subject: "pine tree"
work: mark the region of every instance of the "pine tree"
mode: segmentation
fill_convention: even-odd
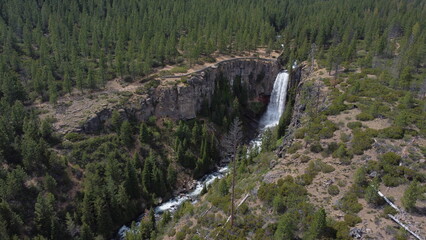
[[[326,214],[324,209],[319,209],[321,210],[316,211],[313,217],[313,219],[308,230],[305,234],[303,238],[305,240],[311,240],[318,239],[324,232],[326,225]]]
[[[58,99],[58,90],[57,90],[55,81],[52,79],[50,80],[49,81],[49,102],[53,104],[55,104]]]
[[[37,229],[43,236],[50,237],[51,233],[52,225],[53,221],[56,221],[56,217],[54,209],[54,202],[55,200],[53,194],[49,193],[44,194],[40,193],[37,198],[37,202],[35,204],[35,218],[34,220],[37,227]]]
[[[366,186],[367,182],[366,175],[366,171],[364,167],[361,167],[357,169],[354,175],[354,183],[362,187]]]
[[[92,231],[89,226],[85,223],[84,222],[81,228],[80,239],[81,240],[93,240],[94,238],[93,232]]]
[[[128,147],[132,146],[133,142],[132,132],[130,123],[128,121],[124,121],[121,126],[120,131],[120,138],[123,144]]]
[[[145,159],[144,166],[142,173],[142,185],[146,193],[150,193],[152,189],[152,171],[153,165],[152,167],[153,157],[154,157],[152,152],[150,152],[149,158]]]
[[[70,94],[72,89],[72,86],[71,79],[68,72],[65,72],[64,74],[63,81],[63,85],[62,87],[64,91],[65,92]]]
[[[12,210],[8,202],[7,201],[3,201],[1,202],[0,203],[0,224],[3,223],[4,230],[0,228],[0,230],[2,230],[5,232],[1,232],[0,236],[3,236],[1,234],[13,235],[17,235],[21,234],[22,229],[23,225],[23,222],[20,216]]]
[[[296,228],[296,224],[294,216],[289,212],[286,212],[280,219],[278,223],[277,229],[274,235],[274,239],[279,240],[289,239],[294,239]]]
[[[117,110],[113,110],[111,118],[111,126],[112,128],[115,132],[119,133],[120,128],[122,124],[121,123],[121,118],[120,114]]]
[[[175,167],[170,163],[167,169],[167,181],[170,187],[171,185],[172,189],[175,185],[177,177],[177,173]]]
[[[96,216],[97,228],[98,232],[102,234],[105,238],[108,238],[111,232],[112,222],[112,221],[110,213],[110,209],[105,201],[102,197],[99,197],[95,202]]]
[[[402,71],[400,75],[400,87],[406,90],[410,87],[412,79],[413,78],[411,72],[412,71],[411,67],[407,66]]]
[[[384,201],[383,200],[378,194],[377,191],[377,187],[371,185],[367,187],[365,191],[365,196],[364,194],[365,199],[368,203],[373,205],[374,206],[378,206],[382,205]]]
[[[88,87],[89,88],[93,90],[94,89],[96,89],[96,79],[94,71],[90,68],[88,72],[86,84]]]
[[[148,144],[150,141],[150,135],[148,127],[146,123],[144,122],[142,122],[140,126],[140,131],[139,138],[141,143],[143,143]]]
[[[125,175],[125,180],[124,184],[126,189],[127,195],[128,195],[133,199],[138,199],[140,196],[140,190],[137,176],[136,171],[134,164],[133,165],[131,161],[127,161]]]
[[[81,69],[79,68],[77,68],[76,71],[76,86],[82,93],[83,91],[84,84],[83,77],[83,73]]]
[[[402,203],[404,207],[407,211],[412,211],[415,207],[415,205],[419,195],[418,196],[419,190],[418,183],[415,181],[413,181],[404,192],[403,196],[401,200]]]
[[[83,224],[86,224],[90,226],[94,223],[94,217],[95,211],[94,213],[93,203],[89,194],[87,190],[86,190],[84,194],[81,210],[82,214],[81,220]]]
[[[116,46],[115,52],[116,56],[116,60],[115,58],[116,64],[116,72],[118,76],[123,77],[124,73],[124,67],[125,69],[124,62],[124,57],[123,55],[124,47],[123,43],[124,44],[121,40],[119,40]]]

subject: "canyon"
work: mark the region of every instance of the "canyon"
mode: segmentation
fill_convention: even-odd
[[[54,130],[62,135],[71,132],[78,132],[90,134],[99,133],[106,122],[111,116],[113,111],[117,110],[124,119],[135,119],[139,121],[144,121],[153,116],[160,118],[165,118],[187,120],[195,118],[198,112],[202,109],[203,101],[210,102],[215,89],[216,79],[221,75],[232,82],[236,77],[240,77],[243,85],[247,87],[249,101],[262,101],[265,96],[269,96],[272,90],[275,78],[282,68],[276,59],[250,58],[235,58],[237,59],[226,60],[183,77],[176,76],[166,77],[160,77],[156,76],[131,83],[126,85],[120,80],[113,80],[111,84],[120,85],[113,88],[108,86],[103,90],[89,94],[78,94],[68,95],[60,99],[55,106],[47,103],[36,105],[42,113],[40,117],[52,119]],[[157,81],[158,86],[150,87],[151,81]],[[294,84],[290,82],[290,87]]]

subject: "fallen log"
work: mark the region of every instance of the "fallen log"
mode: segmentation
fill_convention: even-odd
[[[412,235],[419,240],[425,240],[422,238],[418,235],[412,231],[404,224],[395,217],[393,215],[389,214],[388,215],[389,217],[398,224],[402,227],[408,232]]]

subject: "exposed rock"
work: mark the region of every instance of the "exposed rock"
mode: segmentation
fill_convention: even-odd
[[[350,231],[349,235],[354,238],[357,239],[361,239],[363,234],[364,234],[364,230],[359,228],[352,228]]]
[[[369,176],[370,178],[374,178],[377,177],[378,173],[375,171],[374,171],[370,173]]]
[[[231,85],[236,77],[241,77],[241,81],[247,88],[249,99],[254,100],[262,95],[269,95],[272,90],[274,81],[278,73],[281,69],[277,61],[257,59],[244,60],[238,59],[231,61],[225,61],[189,77],[185,84],[181,83],[171,86],[160,86],[155,89],[152,94],[144,95],[135,95],[127,102],[122,105],[128,118],[134,117],[139,121],[143,121],[152,116],[186,120],[195,118],[197,113],[201,110],[204,101],[210,102],[215,89],[216,81],[219,76],[223,76],[230,81]],[[109,108],[104,109],[88,118],[82,125],[81,130],[87,133],[91,133],[99,131],[104,123],[111,115],[112,110],[110,105]]]
[[[326,179],[328,180],[323,181],[323,186],[327,187],[334,183],[335,182],[331,179]]]

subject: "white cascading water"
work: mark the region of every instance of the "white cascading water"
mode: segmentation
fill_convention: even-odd
[[[260,121],[260,130],[275,126],[278,124],[281,116],[284,111],[287,93],[287,88],[289,80],[289,74],[285,71],[278,73],[274,84],[267,110],[262,117]]]
[[[289,80],[289,74],[285,71],[278,74],[275,80],[267,110],[262,117],[259,123],[259,129],[260,133],[259,136],[251,141],[250,145],[260,147],[262,133],[265,129],[276,126],[279,122],[281,116],[284,111],[285,104],[287,93],[287,88]],[[225,166],[212,173],[205,176],[196,182],[195,187],[191,192],[177,196],[155,207],[154,211],[157,216],[166,211],[172,212],[176,211],[179,206],[186,201],[196,202],[198,197],[201,193],[202,189],[204,185],[208,186],[213,183],[217,179],[222,179],[228,172],[228,166]],[[120,239],[124,239],[127,232],[130,231],[138,231],[135,229],[130,229],[127,225],[122,226],[118,232],[118,236]],[[141,218],[145,215],[141,215],[138,219],[136,226],[139,226]]]

